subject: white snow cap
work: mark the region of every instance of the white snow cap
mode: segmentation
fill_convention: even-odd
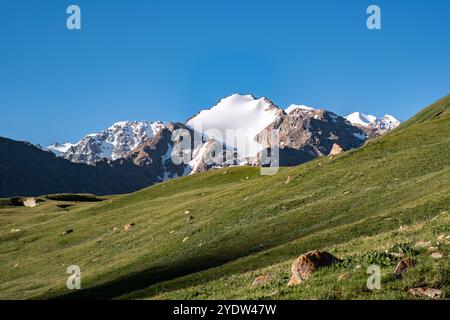
[[[315,110],[314,108],[304,105],[299,105],[291,104],[286,110],[285,108],[285,112],[288,114],[294,110],[300,109],[303,110],[311,111]]]
[[[355,125],[368,126],[375,127],[382,131],[386,131],[391,130],[398,127],[402,122],[395,117],[391,115],[385,115],[381,118],[378,118],[372,115],[366,115],[362,113],[358,112],[354,112],[346,117],[345,118],[351,123]]]
[[[359,112],[355,112],[345,117],[350,123],[364,126],[368,126],[376,123],[377,119],[378,118],[372,115],[367,115]]]
[[[400,120],[395,117],[391,115],[386,114],[382,119],[386,121],[386,122],[390,122],[395,124],[396,123],[400,124],[401,122]]]
[[[219,103],[210,109],[201,111],[198,115],[188,120],[187,125],[191,127],[196,131],[203,133],[208,137],[225,143],[230,146],[236,145],[232,136],[231,132],[239,132],[240,141],[244,141],[249,147],[241,148],[237,147],[238,153],[244,156],[255,156],[259,149],[259,147],[254,139],[256,135],[276,120],[281,113],[281,109],[275,106],[266,98],[256,98],[251,95],[246,95],[234,94],[219,101]]]

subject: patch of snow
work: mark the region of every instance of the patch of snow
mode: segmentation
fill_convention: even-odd
[[[56,142],[47,147],[45,150],[48,150],[52,152],[57,156],[61,156],[64,153],[70,148],[74,146],[76,146],[76,144],[69,143],[65,143],[61,144]]]

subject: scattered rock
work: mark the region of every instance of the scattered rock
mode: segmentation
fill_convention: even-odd
[[[340,276],[339,274],[338,281],[342,281],[347,280],[351,277],[351,274],[349,272],[344,272],[346,273],[342,273]]]
[[[439,259],[443,257],[444,256],[440,253],[438,252],[434,252],[429,256],[434,259]]]
[[[291,278],[288,285],[295,285],[299,284],[303,281],[308,279],[317,269],[331,265],[342,261],[331,254],[327,252],[314,250],[300,256],[294,261],[291,267]]]
[[[264,284],[272,280],[273,279],[271,275],[264,275],[256,277],[252,284],[252,286],[256,286],[259,285]]]
[[[440,240],[444,240],[445,239],[445,235],[441,235],[436,239]]]
[[[408,292],[415,296],[420,297],[427,297],[433,299],[440,299],[442,296],[442,291],[437,289],[427,288],[412,288],[408,290]]]
[[[248,180],[249,180],[250,177],[248,176],[247,175],[245,179]]]
[[[388,253],[392,256],[399,258],[401,258],[405,255],[403,253],[393,252]]]
[[[124,226],[124,230],[126,231],[130,231],[135,225],[135,223],[129,223],[131,224],[127,224]]]
[[[355,270],[358,270],[362,268],[362,266],[361,265],[357,265],[355,268]]]
[[[341,146],[335,143],[332,148],[329,154],[329,156],[334,156],[339,154],[345,151]]]
[[[438,248],[436,247],[429,247],[428,250],[430,252],[434,252],[438,251]]]
[[[421,242],[417,242],[414,246],[416,248],[423,248],[427,247],[431,245],[431,242],[429,241],[427,242],[423,241],[419,241]]]
[[[191,222],[195,219],[194,218],[193,216],[189,216],[186,220],[187,222]]]
[[[401,277],[402,273],[406,271],[406,270],[415,266],[417,262],[415,259],[411,258],[405,258],[398,262],[398,263],[394,271],[394,276],[398,278]]]
[[[173,230],[168,233],[171,234],[172,234],[176,231]]]
[[[65,230],[62,234],[62,235],[66,235],[70,234],[74,232],[73,229],[67,229],[69,230]]]
[[[116,227],[115,227],[111,230],[116,231],[119,229]]]
[[[23,205],[27,207],[34,207],[38,206],[38,200],[35,198],[27,198],[24,202],[23,200]]]
[[[20,263],[17,263],[15,264],[11,267],[15,268],[20,265],[18,264]]]
[[[189,238],[190,237],[185,237],[183,240],[183,242],[186,242]]]
[[[190,210],[187,210],[183,213],[188,214],[190,213]]]
[[[289,184],[293,179],[291,175],[289,175],[286,180],[285,183],[285,184]]]
[[[11,233],[17,233],[21,231],[21,229],[11,229]]]

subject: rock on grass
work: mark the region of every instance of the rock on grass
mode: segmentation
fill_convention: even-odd
[[[429,288],[425,288],[421,287],[419,288],[412,288],[408,290],[409,293],[417,297],[425,297],[433,299],[440,299],[442,296],[442,291],[437,289]]]
[[[293,263],[291,267],[291,278],[288,285],[297,285],[306,280],[316,271],[320,268],[332,265],[341,261],[341,260],[337,258],[328,252],[320,251],[311,251],[298,257]]]

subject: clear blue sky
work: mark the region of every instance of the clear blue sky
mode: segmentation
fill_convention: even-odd
[[[257,0],[70,0],[0,0],[0,136],[47,145],[54,141],[76,141],[86,134],[100,130],[119,120],[148,120],[183,121],[201,109],[212,106],[219,98],[237,92],[269,97],[282,108],[294,103],[326,108],[342,115],[357,110],[378,115],[389,113],[406,119],[423,107],[450,92],[450,0],[380,1],[345,0],[341,1]],[[382,31],[371,31],[366,28],[366,9],[369,4],[378,4],[382,10]],[[66,9],[69,4],[78,4],[82,11],[82,31],[66,30]]]

